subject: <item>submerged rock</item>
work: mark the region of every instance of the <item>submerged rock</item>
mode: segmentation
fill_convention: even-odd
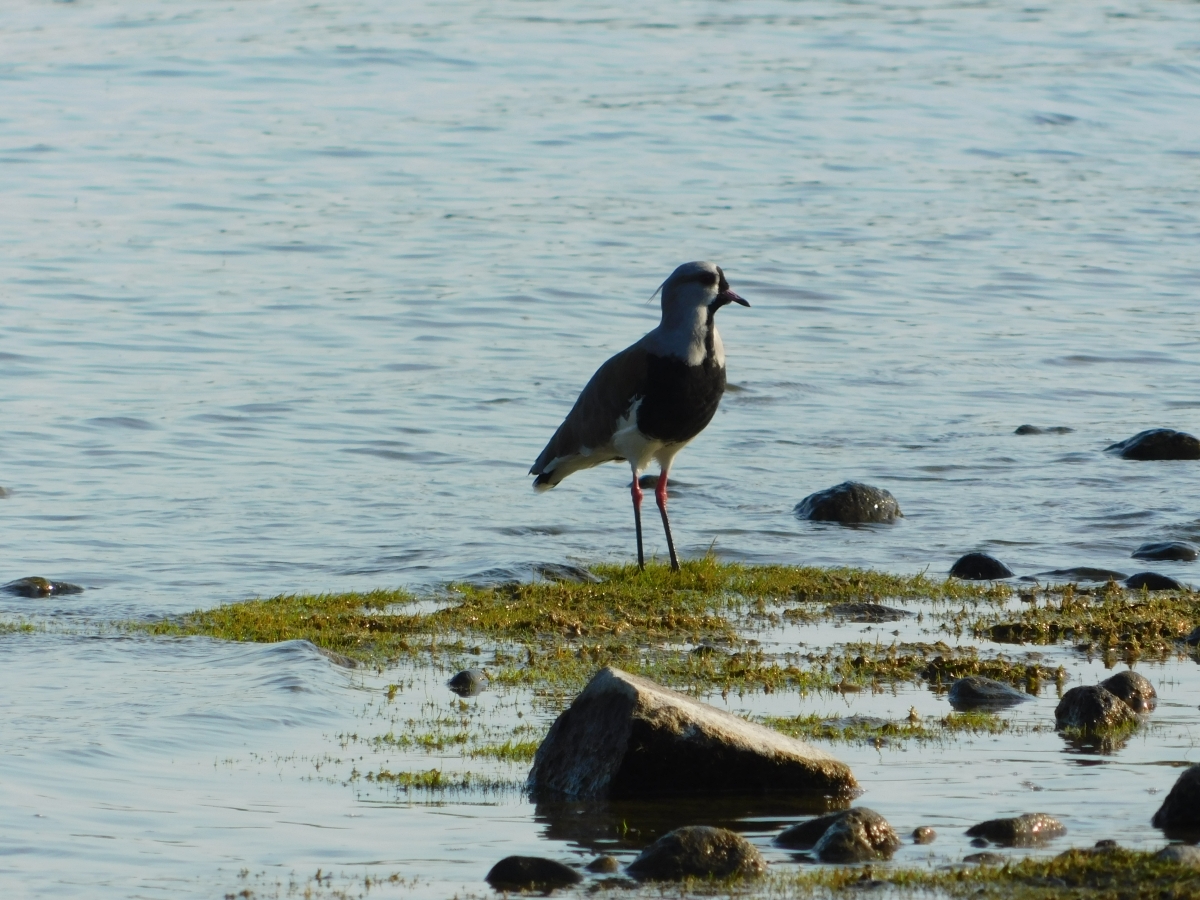
[[[878,812],[862,807],[850,809],[833,822],[814,846],[812,851],[821,862],[863,862],[880,859],[889,859],[902,844],[891,825]]]
[[[1041,813],[1032,813],[1015,817],[994,819],[983,822],[969,828],[966,833],[970,837],[980,838],[1002,846],[1019,847],[1034,846],[1065,834],[1066,830],[1062,823],[1051,816]]]
[[[1032,699],[1029,695],[1005,683],[979,676],[967,676],[956,680],[951,686],[948,695],[948,700],[954,708],[962,710],[981,708],[994,708],[1012,706]]]
[[[913,613],[901,609],[890,607],[875,603],[860,602],[837,603],[829,607],[830,614],[836,617],[849,619],[855,622],[877,622],[896,621],[913,615]]]
[[[615,668],[602,668],[555,722],[538,749],[527,785],[535,800],[560,798],[579,799],[632,798],[671,795],[811,793],[846,798],[857,793],[857,784],[848,766],[824,751]]]
[[[1064,426],[1055,426],[1041,427],[1028,424],[1024,424],[1015,429],[1014,434],[1018,435],[1063,434],[1072,433],[1075,429]]]
[[[812,521],[829,521],[847,525],[877,523],[891,523],[903,515],[894,496],[885,490],[857,482],[847,481],[833,487],[811,494],[795,506],[794,512],[797,517]]]
[[[52,581],[42,577],[34,576],[19,579],[0,586],[0,591],[27,598],[41,598],[56,595],[78,594],[84,591],[84,587],[64,582]]]
[[[1156,690],[1150,681],[1138,673],[1129,670],[1117,674],[1101,682],[1100,686],[1121,699],[1135,712],[1148,712],[1154,709],[1157,703]]]
[[[1065,693],[1055,709],[1056,728],[1076,728],[1089,733],[1108,730],[1137,722],[1137,715],[1124,701],[1100,685],[1074,687]]]
[[[1187,769],[1180,775],[1151,821],[1152,825],[1163,830],[1169,834],[1180,834],[1192,836],[1200,835],[1200,766],[1194,765]]]
[[[629,874],[640,880],[680,880],[687,877],[712,877],[717,878],[762,876],[766,870],[766,863],[758,850],[741,836],[729,830],[707,826],[687,826],[665,834],[644,850],[626,869]]]
[[[1200,626],[1196,626],[1188,635],[1184,640],[1186,644],[1193,646],[1200,645]]]
[[[477,695],[488,687],[489,680],[484,670],[476,668],[471,668],[459,672],[447,682],[447,686],[455,693],[464,697]]]
[[[1168,541],[1147,543],[1141,545],[1130,555],[1134,558],[1152,561],[1194,561],[1200,556],[1200,552],[1194,545],[1180,541]]]
[[[1002,865],[1005,861],[1005,857],[1001,854],[989,851],[984,851],[964,856],[963,863],[982,865]]]
[[[934,842],[937,836],[936,832],[932,827],[926,826],[920,826],[912,832],[911,837],[914,843],[920,845],[930,844]]]
[[[1124,459],[1142,461],[1177,460],[1200,460],[1200,440],[1189,434],[1165,428],[1158,428],[1143,431],[1123,441],[1112,444],[1105,448],[1105,452],[1112,452]]]
[[[774,844],[788,849],[801,850],[807,850],[813,848],[830,826],[848,814],[849,810],[841,810],[830,813],[790,826],[774,838]]]
[[[577,884],[582,880],[582,876],[572,868],[554,860],[536,857],[512,856],[503,859],[493,866],[484,879],[498,890],[545,890]]]
[[[961,557],[954,563],[949,572],[951,576],[966,580],[998,580],[1012,577],[1014,573],[1004,564],[990,555],[980,552],[970,552]]]
[[[1080,566],[1037,573],[1036,577],[1063,579],[1071,581],[1094,582],[1121,581],[1126,578],[1125,574],[1117,571],[1093,567]]]
[[[1124,582],[1127,588],[1138,590],[1144,589],[1150,591],[1177,591],[1188,590],[1187,586],[1172,578],[1153,572],[1144,572],[1129,576]]]

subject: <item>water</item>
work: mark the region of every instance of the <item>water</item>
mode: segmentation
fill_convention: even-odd
[[[507,4],[268,3],[231,6],[126,0],[120,3],[9,3],[0,24],[0,480],[6,579],[36,574],[85,584],[86,594],[43,603],[4,598],[0,613],[44,616],[85,633],[96,621],[167,614],[259,594],[430,584],[545,561],[630,560],[634,549],[623,468],[581,473],[539,497],[523,475],[596,365],[656,323],[652,291],[680,261],[711,257],[754,307],[721,312],[732,390],[711,426],[676,462],[675,536],[684,555],[940,572],[965,550],[989,549],[1021,574],[1074,564],[1143,571],[1129,552],[1149,539],[1200,539],[1195,463],[1130,464],[1102,454],[1104,445],[1151,426],[1200,431],[1197,357],[1200,213],[1200,7],[1193,3],[875,3]],[[415,857],[369,852],[376,808],[345,788],[251,761],[279,746],[327,747],[379,684],[260,648],[164,644],[62,634],[3,637],[7,720],[38,723],[6,732],[5,794],[1,872],[25,893],[213,894],[218,872],[304,871],[348,861],[329,847],[358,846],[357,863]],[[805,495],[850,477],[891,489],[907,516],[896,528],[850,531],[796,522],[790,510]],[[242,795],[351,823],[343,839],[306,842],[271,818],[259,852],[209,810]],[[500,833],[550,850],[520,797],[468,804],[470,878],[501,854]],[[206,838],[141,855],[113,808],[117,782],[148,833],[213,826]],[[421,807],[383,818],[407,840],[448,833],[400,823],[449,818]],[[205,691],[225,679],[236,714],[207,730]],[[195,767],[180,797],[168,792],[175,740]],[[320,690],[274,696],[271,678],[311,678]],[[1024,422],[1073,427],[1068,435],[1014,436]],[[1174,562],[1152,568],[1194,582],[1194,565]],[[71,763],[43,751],[42,741],[83,754]],[[410,875],[453,881],[440,861]],[[1170,742],[1149,747],[1168,762],[1186,756]],[[73,872],[49,885],[46,868]],[[95,744],[75,746],[84,723]]]

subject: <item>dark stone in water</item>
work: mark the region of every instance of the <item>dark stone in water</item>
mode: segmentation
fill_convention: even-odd
[[[1154,561],[1195,561],[1200,555],[1196,547],[1188,543],[1180,541],[1168,541],[1166,542],[1155,542],[1142,544],[1131,554],[1133,558]]]
[[[1129,576],[1124,582],[1127,587],[1134,590],[1145,589],[1149,591],[1167,591],[1172,590],[1179,591],[1188,590],[1187,586],[1176,580],[1158,573],[1150,572],[1143,572]]]
[[[967,676],[957,679],[951,686],[948,696],[949,703],[956,709],[965,710],[989,707],[993,708],[1010,706],[1030,700],[1030,696],[1008,684],[979,676]]]
[[[966,831],[967,836],[984,839],[999,845],[1013,847],[1031,847],[1066,834],[1066,828],[1057,819],[1042,813],[1032,813],[1015,817],[990,820],[977,824]]]
[[[642,852],[626,869],[629,874],[640,880],[675,881],[690,877],[704,878],[755,877],[766,873],[766,863],[758,850],[741,836],[729,830],[707,826],[685,826],[662,836]]]
[[[1001,854],[987,851],[967,855],[963,859],[964,863],[983,865],[1002,865],[1005,861],[1005,857]]]
[[[1143,431],[1123,441],[1112,444],[1105,448],[1105,452],[1112,452],[1124,459],[1143,461],[1176,460],[1200,460],[1200,440],[1190,434],[1164,428]]]
[[[874,603],[857,602],[835,604],[829,607],[829,613],[836,617],[849,619],[855,622],[877,622],[896,621],[913,615],[913,613],[903,610]]]
[[[1100,686],[1121,699],[1135,712],[1149,712],[1155,708],[1157,701],[1156,690],[1150,681],[1143,676],[1132,671],[1123,671],[1101,682]]]
[[[0,586],[0,591],[27,598],[42,598],[52,596],[83,593],[84,589],[80,586],[64,582],[58,582],[35,576],[19,579]]]
[[[699,656],[708,656],[714,654],[723,655],[722,651],[708,643],[702,643],[692,648],[689,653]]]
[[[858,791],[850,768],[822,750],[615,668],[603,668],[553,724],[538,750],[526,785],[537,802],[559,799],[639,799],[653,796],[735,794],[752,795],[813,794],[849,797]]]
[[[620,863],[616,857],[609,855],[603,855],[595,859],[586,865],[586,869],[591,872],[605,874],[611,874],[620,871]]]
[[[489,680],[483,669],[472,668],[459,672],[447,682],[449,688],[455,693],[464,697],[477,695],[488,687]]]
[[[1020,425],[1013,434],[1020,435],[1063,434],[1072,433],[1075,429],[1064,426],[1057,426],[1041,427],[1028,424]]]
[[[1108,730],[1137,721],[1136,714],[1124,701],[1100,685],[1074,687],[1065,693],[1055,710],[1056,728],[1076,728],[1088,733]]]
[[[582,879],[581,875],[573,869],[557,861],[537,857],[511,856],[503,859],[493,866],[486,876],[486,881],[498,890],[550,890],[579,883]]]
[[[987,554],[979,552],[970,552],[959,558],[950,569],[949,575],[965,580],[998,580],[1012,577],[1014,573],[1004,564],[995,558]]]
[[[1200,766],[1192,765],[1181,774],[1151,821],[1152,825],[1165,831],[1168,835],[1177,834],[1183,836],[1194,837],[1200,835]]]
[[[936,832],[932,827],[926,826],[920,826],[912,832],[911,837],[914,843],[921,845],[930,844],[935,841],[937,836]]]
[[[889,859],[902,844],[891,825],[879,813],[864,807],[857,807],[849,810],[831,824],[813,848],[813,853],[820,861],[840,863],[863,862],[880,859]]]
[[[903,515],[895,498],[888,491],[857,482],[847,481],[833,487],[811,494],[796,505],[794,512],[797,517],[812,521],[830,521],[846,525],[878,523],[891,523]]]
[[[1120,581],[1126,578],[1125,573],[1094,567],[1080,566],[1037,573],[1037,577],[1064,579],[1072,581],[1093,582]]]
[[[774,839],[775,844],[788,849],[801,850],[807,850],[812,848],[832,825],[848,814],[849,810],[840,810],[789,826]]]

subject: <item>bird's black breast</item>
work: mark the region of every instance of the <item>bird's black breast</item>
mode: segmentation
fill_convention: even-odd
[[[667,442],[682,442],[690,440],[706,427],[715,414],[726,385],[726,371],[709,356],[700,365],[690,366],[679,358],[649,355],[647,359],[646,391],[637,415],[637,428],[648,437]]]

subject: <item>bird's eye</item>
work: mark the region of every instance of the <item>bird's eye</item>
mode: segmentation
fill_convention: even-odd
[[[711,286],[715,284],[717,280],[717,274],[710,272],[703,272],[699,277],[700,282],[706,285]]]

